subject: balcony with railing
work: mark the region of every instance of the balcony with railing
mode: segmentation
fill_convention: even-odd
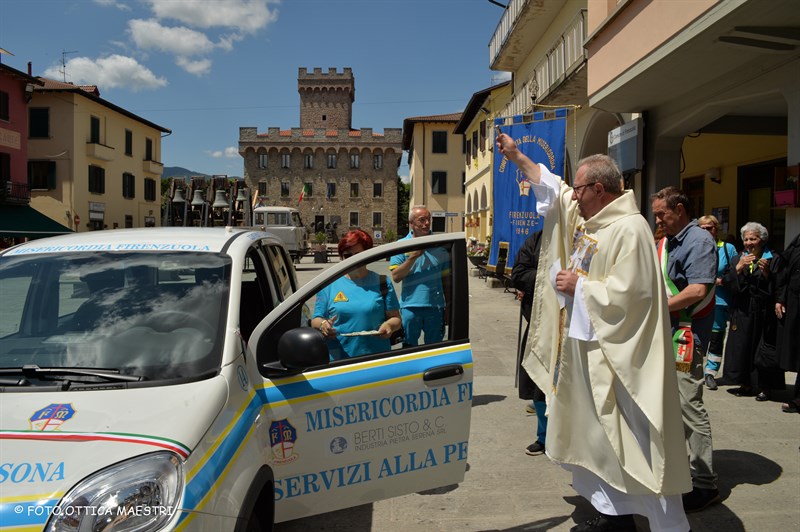
[[[517,72],[527,60],[531,47],[545,35],[564,9],[575,9],[567,6],[575,4],[576,0],[508,0],[508,6],[504,11],[489,44],[489,61],[490,69],[509,72]],[[577,0],[582,6],[586,0]]]
[[[492,66],[497,60],[518,19],[519,15],[524,11],[529,0],[510,0],[493,35],[489,45],[489,62]]]
[[[541,59],[534,69],[536,81],[539,91],[536,96],[538,101],[543,99],[565,81],[567,77],[585,63],[586,57],[583,42],[586,35],[585,30],[585,22],[586,10],[581,10],[573,19],[565,31],[555,43],[545,57]]]
[[[99,159],[105,161],[111,161],[115,159],[114,148],[95,142],[86,142],[87,151],[86,153],[88,157]]]
[[[26,183],[15,182],[10,180],[2,180],[0,183],[0,203],[11,204],[28,204],[30,201],[30,189],[28,184]]]
[[[161,162],[150,159],[145,159],[143,162],[143,171],[147,173],[159,175],[160,176],[163,172],[164,165]]]
[[[548,51],[537,63],[527,80],[519,79],[514,96],[502,113],[507,116],[529,113],[533,110],[533,103],[546,104],[550,102],[565,103],[582,103],[587,99],[586,86],[586,55],[583,45],[586,35],[586,10],[582,8],[570,22],[565,30],[548,49]]]

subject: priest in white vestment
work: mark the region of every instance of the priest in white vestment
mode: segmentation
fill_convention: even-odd
[[[680,495],[692,489],[680,409],[667,303],[652,231],[638,210],[632,190],[623,191],[621,174],[613,160],[602,154],[580,160],[572,187],[520,152],[512,138],[502,133],[497,138],[498,152],[517,165],[530,182],[537,201],[537,211],[545,218],[529,339],[530,349],[522,364],[547,395],[548,407],[547,455],[573,473],[573,487],[601,513],[596,518],[573,527],[572,531],[635,530],[632,514],[647,516],[651,530],[686,532],[689,528]]]

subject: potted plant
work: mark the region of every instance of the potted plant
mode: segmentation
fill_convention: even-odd
[[[327,248],[326,244],[327,236],[324,231],[320,231],[314,234],[314,240],[315,244],[314,253],[314,263],[327,263]]]
[[[467,254],[469,260],[473,266],[478,267],[485,266],[488,260],[489,251],[489,247],[474,240],[468,245]]]

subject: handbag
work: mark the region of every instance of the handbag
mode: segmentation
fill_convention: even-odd
[[[390,345],[395,345],[399,344],[403,342],[405,338],[405,332],[401,322],[400,328],[392,333],[390,337]],[[380,287],[384,308],[385,313],[386,311],[386,298],[388,294],[388,286],[387,279],[386,275],[379,275],[380,281]]]
[[[767,316],[763,325],[760,338],[754,354],[754,367],[762,369],[780,369],[780,357],[776,349],[777,329],[778,327],[777,320],[774,315]],[[770,312],[774,304],[768,305],[764,312]]]
[[[771,345],[762,338],[759,342],[754,357],[754,366],[761,369],[780,369],[780,363],[777,351],[775,345]]]

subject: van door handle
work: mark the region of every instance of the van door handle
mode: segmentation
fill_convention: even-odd
[[[459,377],[464,374],[464,368],[459,364],[452,364],[429,369],[423,373],[423,381],[425,382],[455,377]]]

